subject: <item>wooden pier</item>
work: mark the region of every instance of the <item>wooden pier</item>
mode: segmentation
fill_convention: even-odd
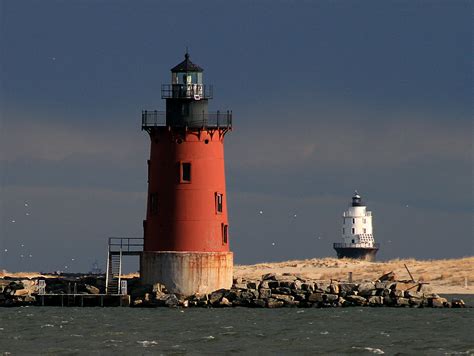
[[[36,296],[36,305],[41,306],[78,307],[129,307],[131,302],[130,295],[110,294],[42,294]]]

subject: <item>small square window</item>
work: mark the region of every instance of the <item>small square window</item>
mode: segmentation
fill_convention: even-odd
[[[355,234],[355,228],[352,228],[352,234]]]
[[[180,182],[183,183],[190,183],[191,181],[191,163],[187,162],[181,162],[180,167]]]
[[[223,211],[223,194],[221,193],[215,193],[215,197],[216,213],[222,213]]]
[[[355,218],[354,219],[353,217],[352,222],[355,223]]]
[[[363,229],[364,235],[366,232],[366,228]]]

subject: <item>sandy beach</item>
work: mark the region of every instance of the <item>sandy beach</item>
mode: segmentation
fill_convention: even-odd
[[[328,258],[287,261],[283,262],[263,263],[252,265],[236,265],[234,269],[234,277],[241,277],[247,279],[257,279],[267,273],[290,273],[299,274],[303,278],[325,281],[334,280],[347,281],[349,272],[352,272],[354,282],[373,281],[385,273],[393,271],[399,279],[411,279],[405,267],[407,266],[415,280],[429,283],[435,292],[442,294],[474,294],[474,256],[456,259],[430,260],[398,259],[382,262],[369,262],[357,260]]]

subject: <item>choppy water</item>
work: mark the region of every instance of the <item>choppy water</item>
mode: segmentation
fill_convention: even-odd
[[[474,309],[406,309],[384,308],[290,309],[250,309],[244,308],[222,309],[185,309],[79,308],[26,307],[22,308],[0,309],[0,354],[132,354],[214,354],[218,353],[269,354],[410,354],[442,355],[463,354],[474,355]],[[468,304],[474,305],[474,297],[463,297]]]

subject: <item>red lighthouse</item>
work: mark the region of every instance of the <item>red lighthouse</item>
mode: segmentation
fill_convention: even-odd
[[[141,257],[140,266],[141,277],[143,282],[152,284],[157,282],[165,285],[169,291],[185,295],[196,293],[206,293],[222,288],[228,288],[232,285],[233,255],[229,248],[229,234],[224,162],[224,136],[232,127],[232,115],[231,111],[221,112],[208,112],[208,103],[213,93],[212,86],[203,84],[203,69],[190,61],[189,54],[185,53],[185,60],[171,69],[171,84],[162,85],[162,99],[166,99],[166,111],[142,111],[142,129],[148,132],[151,140],[150,157],[148,164],[148,194],[146,219],[143,223],[144,233],[144,251]]]

